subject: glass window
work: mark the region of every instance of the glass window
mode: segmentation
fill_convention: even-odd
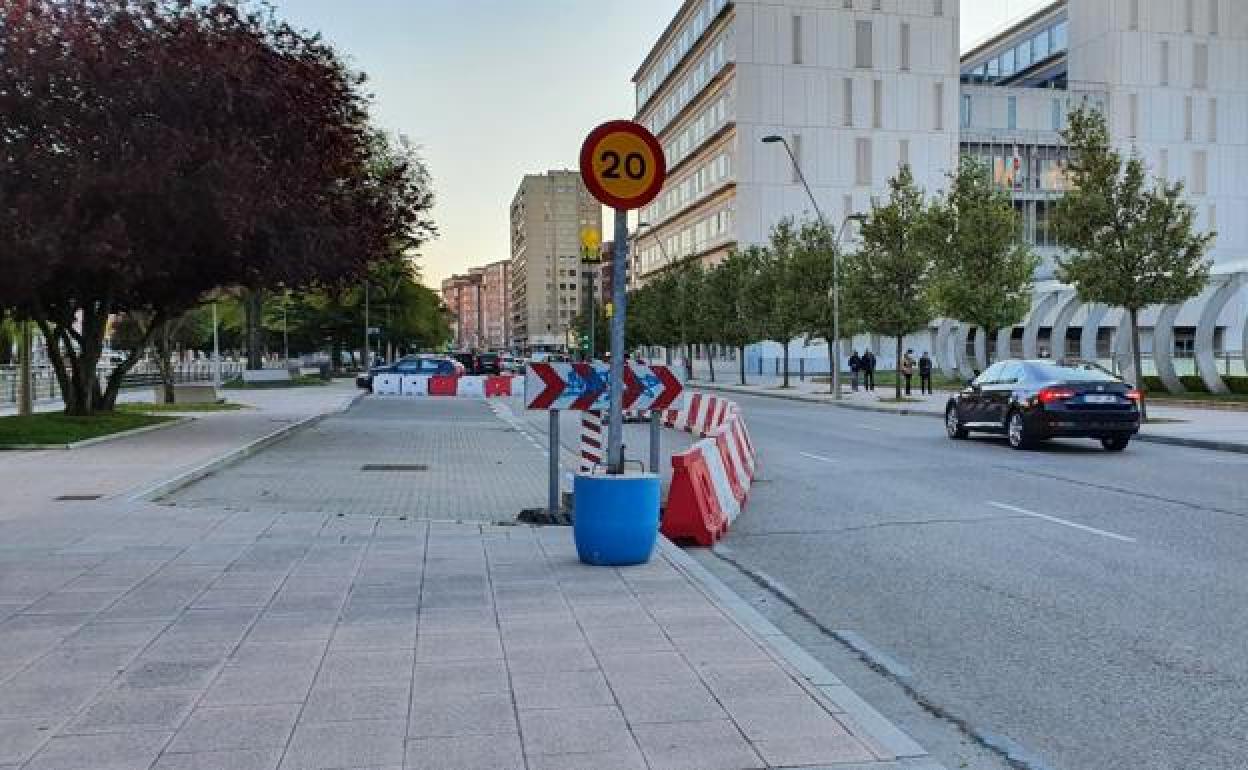
[[[1059,131],[1062,129],[1062,107],[1060,99],[1053,99],[1051,106],[1051,116],[1052,130]]]
[[[961,102],[961,109],[960,124],[962,128],[967,128],[971,125],[972,113],[972,97],[968,94],[963,94]]]
[[[1022,364],[1018,362],[1007,362],[1000,373],[999,373],[995,382],[998,384],[1017,384],[1024,376],[1024,370]]]
[[[1053,51],[1058,52],[1066,50],[1068,46],[1068,21],[1062,21],[1055,26],[1052,31],[1053,35]]]
[[[998,375],[1002,374],[1007,362],[997,362],[984,371],[974,380],[974,384],[982,386],[995,382]]]
[[[1031,66],[1033,60],[1032,55],[1032,49],[1031,40],[1025,41],[1016,48],[1017,68],[1020,72]]]
[[[995,79],[1000,76],[1000,61],[998,58],[994,57],[987,62],[986,67],[986,74],[989,79]]]
[[[1009,96],[1007,100],[1007,128],[1012,130],[1017,128],[1017,96]]]
[[[869,68],[873,67],[872,32],[872,22],[868,20],[861,20],[856,22],[856,52],[855,60],[857,68]]]
[[[1040,61],[1048,57],[1051,51],[1050,30],[1046,29],[1037,35],[1032,41],[1035,60]]]
[[[1027,363],[1025,367],[1027,378],[1032,381],[1047,382],[1113,382],[1120,381],[1117,377],[1094,363],[1086,362],[1063,361],[1062,363]]]
[[[1015,49],[1010,49],[1001,55],[1001,73],[1002,77],[1008,77],[1012,75],[1016,72],[1016,60]]]

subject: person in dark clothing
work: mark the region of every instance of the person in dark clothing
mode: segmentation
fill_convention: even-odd
[[[920,378],[921,394],[932,394],[932,360],[926,350],[920,358],[918,364]]]
[[[851,375],[852,388],[853,392],[857,392],[859,384],[859,376],[862,366],[862,360],[855,348],[851,354],[848,361],[848,365]]]
[[[876,365],[876,357],[869,349],[864,352],[861,362],[861,366],[864,377],[864,389],[873,392],[875,389],[875,381],[874,376]]]

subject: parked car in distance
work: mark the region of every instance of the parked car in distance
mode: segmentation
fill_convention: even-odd
[[[1005,435],[1013,449],[1025,449],[1050,438],[1098,438],[1107,451],[1123,451],[1140,428],[1140,391],[1093,362],[1040,360],[1005,360],[993,364],[948,401],[945,413],[946,432],[951,439],[964,439],[972,431]]]
[[[357,387],[372,392],[373,376],[383,373],[407,375],[452,376],[462,376],[465,372],[464,366],[456,360],[447,356],[427,355],[416,355],[402,358],[392,364],[375,367],[368,372],[359,374],[356,379]]]
[[[499,375],[503,373],[501,354],[490,352],[485,352],[477,355],[474,361],[473,373],[479,375]]]

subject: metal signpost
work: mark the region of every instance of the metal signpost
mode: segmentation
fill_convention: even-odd
[[[594,227],[588,227],[583,229],[581,233],[582,251],[582,262],[596,267],[601,264],[601,235],[599,229]],[[590,271],[589,275],[588,341],[588,352],[585,360],[594,361],[596,348],[596,302],[594,273]]]

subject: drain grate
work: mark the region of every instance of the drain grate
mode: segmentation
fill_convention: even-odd
[[[362,472],[422,472],[428,470],[428,466],[423,464],[366,464],[360,467]]]
[[[54,498],[55,501],[94,501],[102,498],[104,494],[68,494],[66,495],[61,495]]]

